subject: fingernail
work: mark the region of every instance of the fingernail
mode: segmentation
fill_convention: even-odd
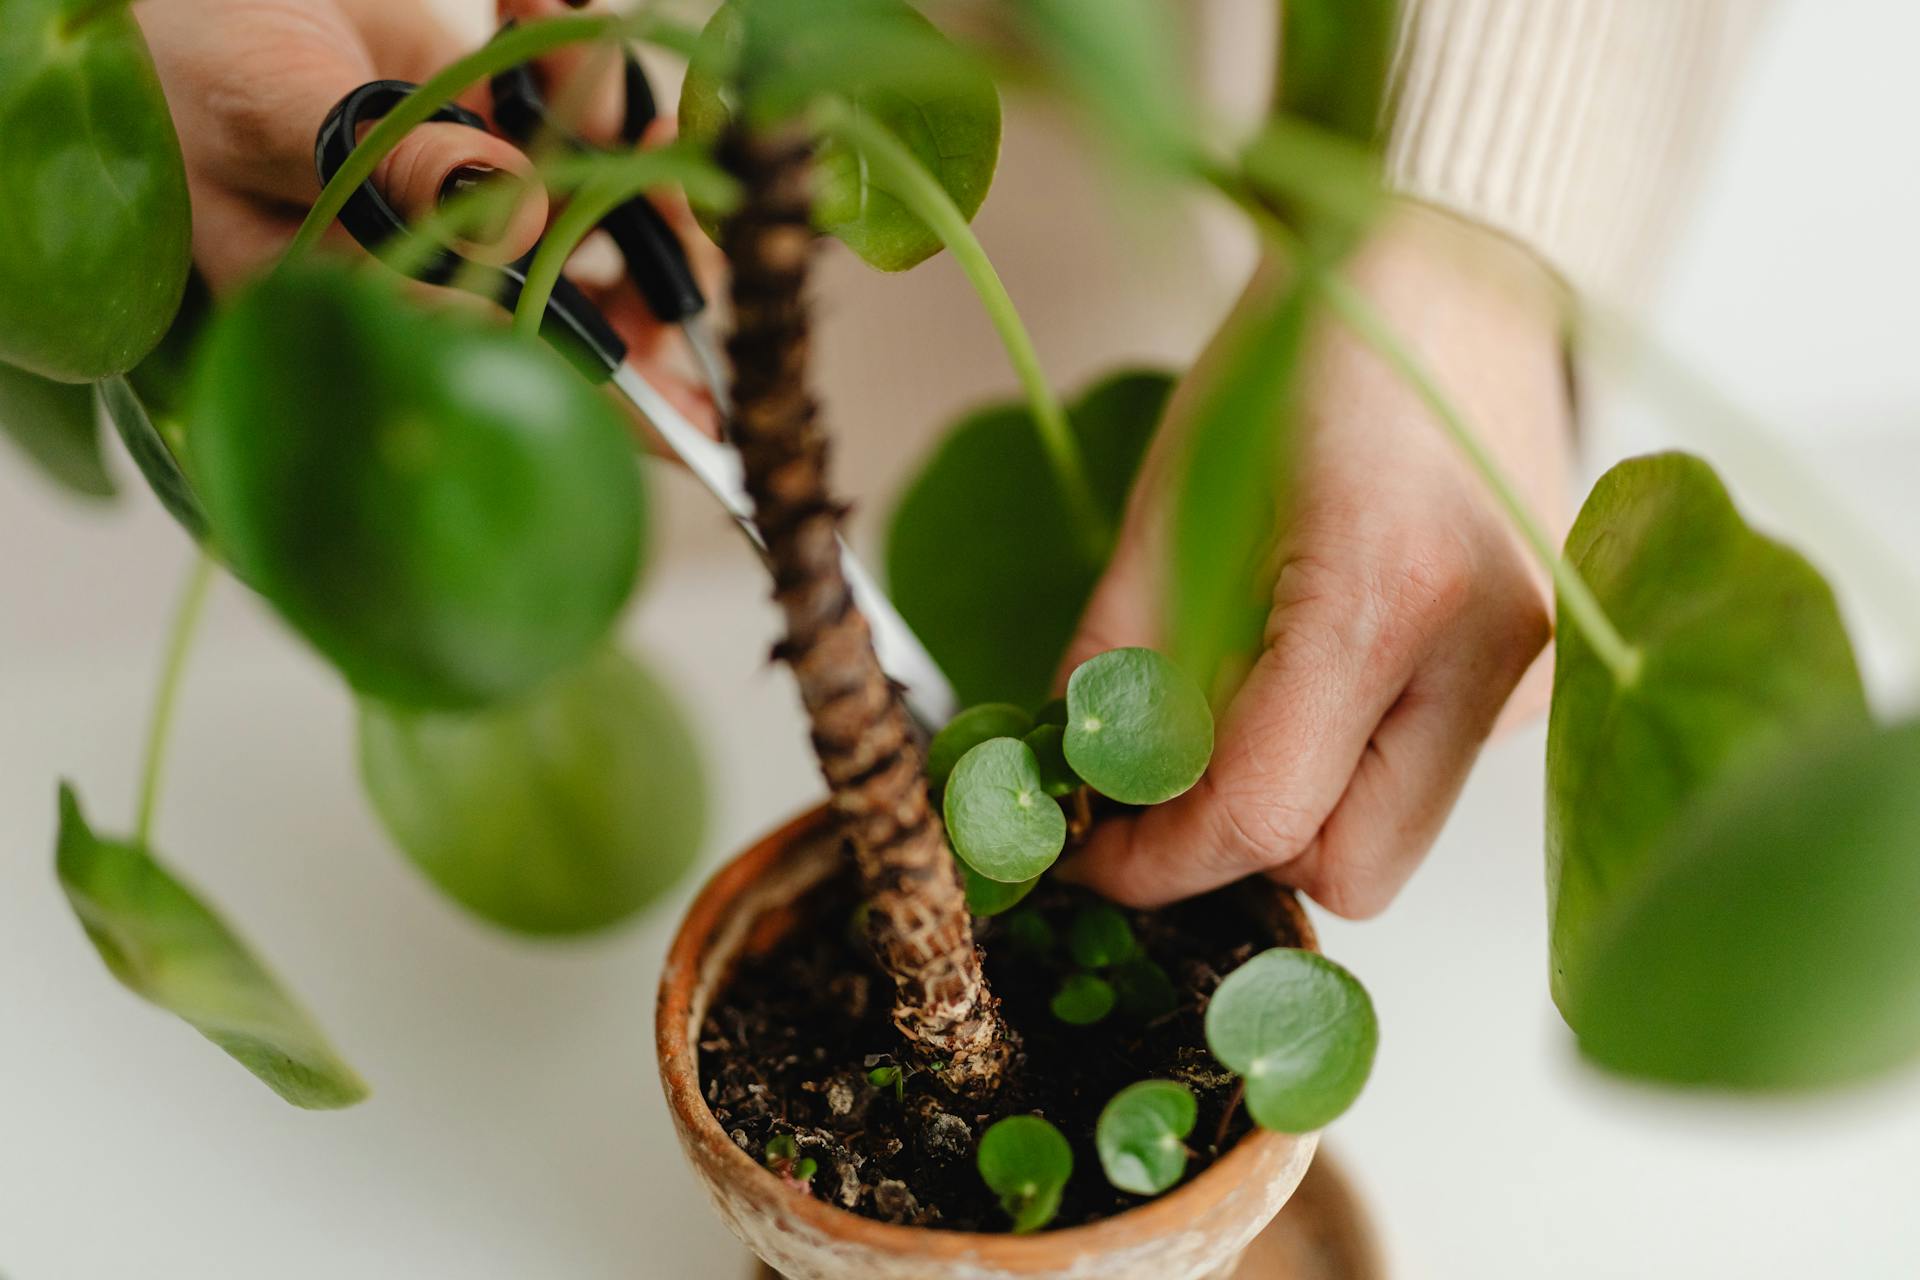
[[[494,167],[485,165],[462,165],[449,172],[443,180],[438,195],[438,202],[442,205],[473,190],[498,171]]]

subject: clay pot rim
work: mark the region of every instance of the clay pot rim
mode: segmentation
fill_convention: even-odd
[[[1317,1134],[1293,1135],[1255,1128],[1199,1175],[1164,1194],[1099,1222],[1023,1235],[895,1225],[869,1218],[783,1186],[775,1175],[743,1152],[721,1128],[700,1090],[695,1045],[688,1033],[694,991],[699,983],[704,947],[740,896],[789,850],[820,834],[831,818],[823,804],[784,823],[725,864],[707,882],[688,909],[667,955],[656,1012],[656,1047],[666,1098],[694,1139],[705,1139],[719,1155],[729,1175],[740,1180],[765,1179],[768,1189],[791,1197],[785,1209],[825,1234],[871,1249],[892,1253],[961,1257],[990,1242],[997,1252],[1034,1244],[1050,1252],[1063,1247],[1099,1252],[1121,1250],[1181,1229],[1204,1208],[1217,1186],[1230,1185],[1248,1176],[1268,1149],[1280,1151],[1303,1142],[1317,1143]],[[1319,950],[1314,930],[1294,895],[1283,891],[1280,899],[1306,950]]]

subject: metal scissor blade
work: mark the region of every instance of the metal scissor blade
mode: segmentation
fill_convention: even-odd
[[[943,673],[865,567],[842,540],[841,551],[842,570],[854,600],[868,621],[880,666],[899,685],[909,710],[930,734],[946,724],[957,711],[954,694]],[[654,427],[672,451],[729,512],[758,549],[765,549],[752,519],[754,507],[745,487],[743,468],[738,451],[707,436],[685,418],[664,396],[629,364],[623,363],[615,370],[612,381]]]

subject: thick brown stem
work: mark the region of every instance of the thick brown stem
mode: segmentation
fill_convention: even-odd
[[[841,567],[837,535],[841,512],[825,484],[827,444],[807,382],[809,343],[805,290],[815,238],[810,225],[810,146],[801,134],[755,135],[736,129],[723,142],[721,159],[743,186],[743,203],[727,224],[722,241],[731,265],[735,329],[728,346],[734,370],[735,432],[787,631],[778,653],[793,669],[812,728],[813,746],[861,876],[876,957],[896,983],[894,1022],[918,1057],[950,1087],[978,1098],[998,1087],[1013,1045],[981,971],[961,881],[927,797],[923,756],[906,709],[877,661],[865,617],[853,604]]]

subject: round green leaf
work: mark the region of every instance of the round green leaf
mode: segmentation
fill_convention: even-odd
[[[972,748],[953,770],[944,793],[944,817],[954,851],[974,870],[987,879],[1013,884],[1030,880],[1048,869],[1065,845],[1066,821],[1056,802],[1046,794],[1034,753],[1017,739],[997,737]]]
[[[111,497],[116,489],[103,461],[93,395],[89,387],[55,381],[0,363],[0,433],[10,438],[47,476],[71,492],[90,498]]]
[[[1012,946],[1030,959],[1047,959],[1058,942],[1055,933],[1045,916],[1030,907],[1009,916],[1006,922],[1007,938]]]
[[[1096,975],[1080,973],[1067,976],[1050,1002],[1050,1010],[1055,1017],[1064,1022],[1075,1025],[1089,1025],[1104,1019],[1114,1008],[1117,996],[1110,984]]]
[[[1245,1079],[1247,1106],[1256,1123],[1288,1134],[1317,1131],[1345,1111],[1359,1094],[1369,1074],[1377,1045],[1378,1028],[1371,1000],[1359,982],[1343,968],[1319,954],[1291,948],[1274,948],[1256,955],[1225,978],[1210,1000],[1205,1017],[1206,1041],[1215,1058]]]
[[[1109,904],[1101,903],[1081,908],[1075,915],[1069,930],[1069,949],[1076,963],[1088,969],[1104,968],[1120,964],[1133,958],[1138,953],[1138,944],[1126,916],[1117,908]]]
[[[1175,1185],[1184,1174],[1189,1156],[1184,1140],[1197,1120],[1197,1101],[1186,1085],[1166,1080],[1145,1080],[1124,1088],[1105,1105],[1097,1121],[1095,1139],[1102,1167],[1110,1183],[1121,1190],[1140,1195],[1156,1195]]]
[[[994,737],[1022,737],[1032,726],[1032,720],[1022,708],[1008,703],[986,703],[963,710],[935,735],[929,744],[926,768],[930,784],[936,789],[943,787],[959,759],[975,746]]]
[[[1111,649],[1081,664],[1069,679],[1067,698],[1070,712],[1063,745],[1069,763],[1097,792],[1124,803],[1146,805],[1161,803],[1185,792],[1203,775],[1213,748],[1213,723],[1207,701],[1197,685],[1170,660],[1148,648]]]
[[[970,912],[976,916],[989,917],[1010,909],[1026,898],[1040,881],[1038,876],[1017,883],[1004,883],[986,878],[956,857],[956,862],[962,874],[967,904]]]
[[[626,656],[606,650],[516,702],[472,713],[419,711],[363,701],[360,720],[361,773],[366,790],[394,841],[441,890],[480,916],[506,928],[532,934],[573,934],[604,928],[629,918],[680,880],[698,854],[705,822],[706,792],[699,750],[677,705],[662,684]]]
[[[1014,1115],[996,1122],[981,1136],[977,1152],[977,1166],[984,1182],[998,1197],[1011,1219],[1014,1233],[1032,1232],[1046,1225],[1057,1213],[1062,1194],[1073,1170],[1072,1148],[1057,1128],[1037,1115]]]
[[[1816,739],[1730,781],[1683,819],[1613,915],[1599,926],[1595,944],[1572,976],[1580,995],[1580,1048],[1588,1058],[1616,1072],[1676,1084],[1771,1090],[1825,1086],[1872,1077],[1920,1056],[1920,776],[1920,721],[1886,729],[1863,725]]]
[[[1048,795],[1057,798],[1069,795],[1081,785],[1081,780],[1066,760],[1064,752],[1064,731],[1060,725],[1040,725],[1025,735],[1022,740],[1033,752],[1039,766],[1044,788]]]
[[[89,828],[72,787],[61,785],[56,866],[60,884],[86,934],[115,978],[140,997],[178,1016],[235,1059],[289,1103],[309,1110],[351,1106],[368,1096],[367,1085],[336,1054],[314,1022],[239,936],[186,885],[172,875],[142,844],[99,837]]]
[[[966,702],[1005,700],[1033,706],[1045,700],[1102,565],[1088,561],[1069,522],[1067,505],[1024,404],[986,407],[955,424],[904,493],[891,521],[887,546],[887,574],[894,601]],[[1099,507],[1116,528],[1141,458],[1160,418],[1174,379],[1164,372],[1130,371],[1106,379],[1068,406],[1069,421],[1082,450]]]
[[[69,0],[9,0],[0,27],[0,247],[0,361],[67,383],[88,381],[130,369],[160,339],[180,302],[190,264],[190,216],[183,160],[163,91],[139,28],[127,5],[95,5],[83,21],[68,21],[81,8]]]
[[[998,158],[1001,121],[997,91],[990,77],[965,62],[928,21],[900,0],[813,0],[801,7],[779,0],[729,0],[712,16],[688,64],[678,111],[681,136],[706,145],[718,140],[739,108],[745,72],[763,95],[757,107],[784,116],[818,93],[831,92],[894,134],[940,184],[969,220],[986,197]],[[861,153],[830,139],[816,152],[814,222],[876,268],[893,272],[913,267],[942,248],[937,236],[875,178]],[[716,213],[696,205],[704,226],[718,239]]]
[[[1106,975],[1116,993],[1118,1008],[1125,1017],[1140,1022],[1149,1022],[1173,1011],[1179,1005],[1179,994],[1168,974],[1158,963],[1144,957],[1137,957],[1115,967]]]
[[[470,707],[513,697],[585,659],[606,635],[636,576],[643,528],[641,490],[625,424],[617,409],[545,345],[518,339],[497,323],[453,309],[422,311],[368,273],[306,267],[278,270],[237,297],[212,324],[196,367],[188,416],[188,471],[228,563],[366,695],[403,705]]]
[[[1583,953],[1621,901],[1636,896],[1658,847],[1695,803],[1726,779],[1817,736],[1828,724],[1866,723],[1866,701],[1850,643],[1828,584],[1802,556],[1748,527],[1709,465],[1683,453],[1629,459],[1611,470],[1595,485],[1567,539],[1566,558],[1587,580],[1608,616],[1641,655],[1639,675],[1623,688],[1563,610],[1557,628],[1554,687],[1547,743],[1547,858],[1553,997],[1575,1032],[1586,1030],[1572,974],[1583,966]]]

